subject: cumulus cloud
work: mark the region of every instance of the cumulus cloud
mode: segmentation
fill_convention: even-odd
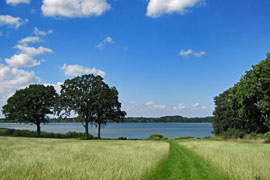
[[[3,64],[0,64],[0,104],[1,104],[5,103],[8,97],[15,93],[16,90],[23,88],[33,83],[38,83],[41,81],[39,77],[37,77],[33,71],[29,71],[21,70],[17,68],[10,67]]]
[[[38,37],[34,37],[30,36],[22,39],[18,42],[20,43],[15,46],[16,49],[20,50],[20,52],[16,54],[15,54],[10,58],[6,58],[5,60],[8,65],[14,67],[31,67],[35,66],[40,65],[41,61],[46,61],[44,60],[37,60],[33,57],[47,53],[51,53],[53,52],[51,49],[40,46],[37,48],[28,46],[28,43],[35,43],[40,42],[40,38]]]
[[[39,36],[45,36],[53,33],[53,29],[51,29],[47,31],[42,31],[37,28],[38,27],[35,27],[33,33],[34,35]]]
[[[15,27],[17,29],[22,25],[28,22],[29,21],[28,19],[24,19],[24,20],[18,17],[14,17],[7,15],[0,15],[0,26],[2,26],[6,25],[11,27]]]
[[[202,110],[206,110],[209,109],[205,106],[202,106],[201,108]]]
[[[110,44],[114,42],[113,41],[111,37],[108,37],[106,38],[101,42],[96,45],[96,48],[100,48],[98,49],[102,50],[106,44]]]
[[[148,4],[147,10],[147,14],[146,15],[153,18],[157,18],[165,14],[169,14],[176,13],[183,15],[187,13],[189,8],[191,8],[198,4],[199,3],[203,1],[201,0],[150,0]]]
[[[58,94],[60,94],[61,89],[61,85],[64,84],[62,82],[58,82],[55,84],[49,84],[45,83],[44,86],[53,86]]]
[[[197,107],[201,104],[198,103],[196,103],[191,106],[193,107]]]
[[[206,56],[206,52],[204,51],[195,52],[191,49],[186,50],[182,49],[179,53],[180,56],[187,56],[192,55],[199,58],[200,57],[204,56],[205,54]]]
[[[6,0],[6,3],[9,4],[16,6],[18,4],[22,3],[29,4],[31,0]]]
[[[186,51],[182,49],[179,53],[180,56],[187,56],[193,53],[192,49],[186,50]]]
[[[84,74],[96,74],[101,76],[104,77],[106,76],[106,73],[102,71],[95,68],[89,68],[77,65],[68,65],[64,64],[61,68],[61,69],[67,77],[68,76],[78,76]]]
[[[144,104],[146,106],[153,105],[155,103],[153,101],[149,101]]]
[[[25,38],[24,38],[20,40],[19,41],[20,44],[35,43],[39,42],[42,40],[37,36],[30,36]]]
[[[111,7],[107,2],[106,0],[56,0],[43,0],[43,3],[41,8],[44,16],[61,16],[71,18],[81,17],[98,16],[102,15],[105,12],[111,9]]]
[[[175,106],[174,105],[173,110],[182,110],[186,108],[186,106],[182,103],[180,104],[177,105],[179,106]]]
[[[153,105],[152,108],[157,109],[165,109],[167,107],[164,105]]]
[[[199,57],[201,57],[207,53],[204,51],[198,51],[200,52],[196,52],[195,51],[194,56]]]

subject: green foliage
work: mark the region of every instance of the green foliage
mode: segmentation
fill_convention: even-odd
[[[7,104],[2,107],[2,111],[6,118],[5,119],[9,121],[13,121],[27,123],[34,123],[37,127],[37,135],[40,136],[40,123],[47,123],[48,119],[47,114],[53,114],[52,108],[53,108],[55,101],[57,97],[57,94],[53,86],[48,86],[33,84],[28,87],[16,91],[16,93],[7,100]]]
[[[270,144],[270,132],[268,132],[264,134],[264,137],[265,141],[263,142]]]
[[[270,64],[270,55],[267,53],[267,58],[256,65],[252,66],[252,70],[246,71],[246,74],[241,77],[240,81],[231,88],[225,91],[218,96],[214,98],[215,103],[216,107],[214,113],[213,122],[214,134],[220,134],[227,131],[231,128],[238,129],[242,130],[249,134],[254,132],[255,133],[264,133],[270,130]]]
[[[1,128],[0,131],[0,136],[7,136],[24,137],[37,137],[36,133],[33,131],[25,130],[21,130]],[[39,137],[44,138],[82,138],[84,137],[84,133],[72,132],[71,131],[64,134],[59,133],[55,133],[41,132]],[[94,136],[90,134],[89,137],[89,139],[94,139]]]
[[[236,138],[243,138],[245,136],[245,132],[244,131],[239,129],[229,128],[228,130],[222,133],[221,134],[222,137],[226,139],[234,138],[238,139]]]
[[[146,139],[149,140],[168,140],[168,138],[162,135],[157,134],[153,134],[151,135]]]
[[[118,92],[115,87],[109,87],[103,80],[102,76],[95,76],[92,74],[88,74],[90,75],[85,75],[76,77],[72,79],[65,80],[65,81],[61,87],[61,93],[55,106],[55,110],[60,117],[65,116],[69,116],[71,112],[75,112],[78,116],[78,118],[85,122],[85,138],[88,139],[88,126],[89,122],[98,124],[98,138],[100,138],[100,128],[102,124],[105,125],[108,120],[117,122],[122,120],[126,114],[124,111],[121,111],[121,104],[118,100]]]

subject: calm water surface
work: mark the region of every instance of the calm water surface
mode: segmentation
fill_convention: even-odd
[[[144,139],[148,137],[152,134],[161,134],[169,138],[173,138],[185,136],[192,136],[197,138],[200,137],[200,138],[214,135],[210,132],[213,130],[212,123],[118,123],[120,124],[114,123],[109,123],[101,129],[101,137],[106,138],[117,138],[122,137],[133,138]],[[49,123],[51,124],[41,125],[41,131],[51,132],[58,133],[65,133],[69,131],[84,132],[84,128],[82,123]],[[36,125],[14,123],[0,123],[0,128],[26,129],[36,131]],[[94,126],[89,128],[89,132],[95,136],[97,136],[97,128]]]

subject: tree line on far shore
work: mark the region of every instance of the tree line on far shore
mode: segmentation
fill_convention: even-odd
[[[40,123],[49,123],[49,117],[46,115],[53,114],[58,115],[61,119],[70,116],[70,114],[75,114],[84,122],[85,132],[85,139],[89,139],[88,127],[89,123],[94,124],[98,127],[98,138],[100,138],[100,134],[101,126],[106,124],[108,120],[116,122],[121,122],[127,113],[121,110],[121,104],[118,100],[118,90],[114,87],[110,87],[104,82],[102,76],[90,74],[88,75],[79,76],[72,79],[67,79],[61,86],[60,94],[57,94],[53,86],[48,86],[33,84],[28,87],[16,91],[14,95],[7,100],[7,104],[2,107],[2,111],[5,116],[5,121],[12,121],[35,124],[37,127],[37,136],[40,136]]]
[[[241,132],[249,134],[252,133],[265,133],[270,131],[270,54],[267,52],[267,57],[256,65],[252,66],[251,70],[247,71],[235,85],[214,98],[215,103],[216,107],[214,113],[213,122],[214,134],[218,135],[228,131]]]

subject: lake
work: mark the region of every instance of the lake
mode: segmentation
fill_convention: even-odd
[[[105,127],[101,128],[101,138],[117,138],[121,137],[132,138],[144,139],[148,137],[152,134],[161,134],[171,139],[172,138],[187,136],[192,136],[198,138],[209,136],[213,136],[212,132],[213,128],[212,127],[212,123],[108,123]],[[84,132],[84,128],[82,123],[50,123],[45,125],[43,123],[41,126],[41,131],[51,132],[58,133],[65,133],[69,131]],[[0,128],[25,129],[29,130],[36,131],[36,125],[13,123],[0,123]],[[89,128],[89,132],[95,136],[97,136],[97,128],[94,126]]]

